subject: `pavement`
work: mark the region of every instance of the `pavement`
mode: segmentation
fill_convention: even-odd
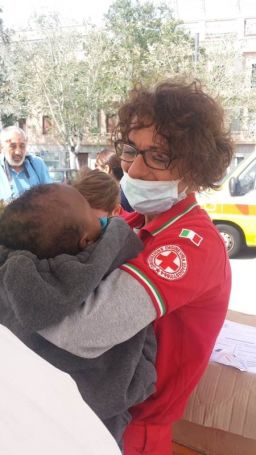
[[[229,309],[240,312],[249,314],[256,315],[256,249],[254,248],[246,252],[238,258],[234,259],[231,259],[232,277],[232,285],[231,296],[230,300]]]

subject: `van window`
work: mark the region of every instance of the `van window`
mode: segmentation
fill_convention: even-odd
[[[243,195],[254,189],[256,189],[256,161],[253,162],[253,163],[242,172],[238,178],[238,186],[237,191],[238,189],[238,195]]]

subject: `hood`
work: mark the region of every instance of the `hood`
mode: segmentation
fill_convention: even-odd
[[[32,253],[25,251],[12,251],[0,245],[0,322],[20,336],[36,331],[61,321],[67,315],[75,311],[77,307],[84,303],[89,294],[94,291],[104,277],[127,260],[137,256],[143,247],[142,243],[125,222],[121,218],[113,217],[110,222],[104,234],[97,242],[89,246],[83,251],[75,256],[64,254],[51,259],[39,259]]]

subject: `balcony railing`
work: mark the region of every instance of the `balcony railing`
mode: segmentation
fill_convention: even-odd
[[[256,143],[256,129],[251,129],[249,130],[243,130],[231,131],[232,137],[233,138],[235,142],[243,142]]]

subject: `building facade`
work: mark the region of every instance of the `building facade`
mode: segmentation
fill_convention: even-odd
[[[256,4],[255,0],[193,0],[188,1],[184,0],[173,0],[171,3],[175,17],[183,21],[182,28],[189,32],[195,41],[195,54],[198,52],[200,45],[207,50],[216,43],[219,39],[225,40],[231,37],[237,50],[237,66],[239,71],[243,74],[246,90],[250,90],[252,96],[256,96]],[[230,127],[235,142],[236,152],[233,166],[237,165],[240,161],[256,148],[256,113],[254,110],[249,112],[248,108],[243,105],[236,109],[237,113],[227,109],[227,118],[230,118]],[[195,59],[200,56],[195,55]]]

